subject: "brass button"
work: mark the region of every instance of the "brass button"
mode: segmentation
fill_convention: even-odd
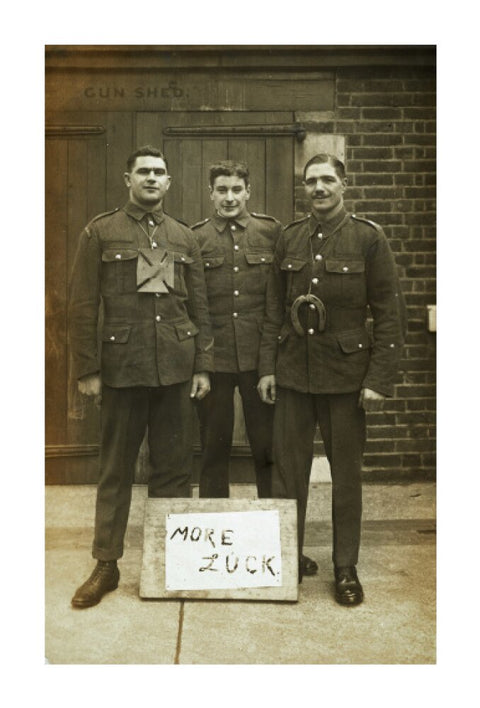
[[[239,291],[237,290],[235,290],[233,294],[234,294],[235,297],[238,297],[239,295]]]
[[[315,261],[321,261],[323,258],[324,257],[320,254],[317,254],[315,257]]]
[[[323,235],[320,231],[318,234],[317,232],[317,237],[320,239],[324,238],[323,237]]]
[[[236,228],[235,224],[231,224],[230,227],[233,232],[234,230],[235,232]]]
[[[345,266],[341,269],[345,272],[347,272],[349,270],[348,266]]]
[[[309,335],[313,335],[314,334],[314,330],[315,329],[312,328],[308,329],[308,333]]]
[[[120,260],[122,257],[122,255],[120,254],[116,254],[115,257],[116,259]]]
[[[111,337],[110,335],[110,340],[113,341],[115,341],[115,337],[113,334]]]
[[[232,316],[234,317],[232,318],[238,318],[238,313],[236,312],[234,312]]]
[[[292,264],[290,262],[288,265],[289,270],[290,269],[292,268]]]
[[[155,293],[155,295],[158,299],[160,297],[160,293],[156,292],[158,293]]]
[[[157,322],[160,322],[161,320],[161,316],[159,315],[157,315],[155,319],[156,319]]]
[[[210,267],[210,263],[208,262],[206,262],[205,265],[206,267]]]
[[[310,302],[309,307],[311,310],[315,310],[316,309],[314,304],[312,302],[311,304]]]
[[[234,246],[234,250],[237,251],[239,250],[239,247],[236,243]]]
[[[314,285],[318,284],[319,281],[318,278],[314,278],[313,277],[312,282]]]
[[[363,348],[363,344],[361,343],[359,343],[358,346],[359,348]]]
[[[157,244],[154,240],[152,243],[152,248],[155,248],[153,249],[157,248]]]
[[[265,262],[265,258],[263,257],[261,257],[261,262]]]
[[[235,273],[239,272],[239,267],[237,266],[236,265],[233,269],[233,270]]]

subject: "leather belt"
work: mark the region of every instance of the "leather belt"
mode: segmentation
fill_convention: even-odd
[[[305,332],[299,320],[298,312],[301,305],[305,304],[314,305],[318,318],[318,332],[324,332],[326,325],[326,308],[322,301],[317,296],[310,294],[298,296],[292,304],[290,314],[293,327],[299,336],[304,336]]]

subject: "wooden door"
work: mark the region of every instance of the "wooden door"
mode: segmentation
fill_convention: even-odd
[[[67,337],[67,311],[68,283],[75,254],[78,235],[91,216],[105,209],[105,137],[103,133],[66,133],[59,129],[57,133],[47,134],[46,147],[46,187],[45,301],[46,321],[45,355],[46,359],[45,381],[46,389],[45,406],[47,461],[47,479],[50,467],[61,468],[69,482],[69,468],[79,456],[90,459],[97,454],[99,419],[99,413],[90,400],[79,396],[69,370],[70,360]]]
[[[45,202],[45,401],[46,482],[53,483],[95,482],[98,474],[99,411],[91,399],[79,395],[70,371],[70,356],[67,336],[68,326],[68,286],[79,235],[86,224],[97,214],[122,204],[127,199],[122,175],[125,169],[125,158],[132,149],[132,117],[131,113],[83,112],[78,111],[46,114],[45,175],[46,189]],[[109,148],[114,143],[117,149]]]
[[[294,139],[290,134],[281,137],[260,131],[258,135],[236,137],[234,129],[243,126],[268,128],[278,124],[293,123],[293,112],[210,112],[171,113],[138,113],[136,119],[136,136],[138,145],[149,143],[156,145],[161,144],[168,160],[172,183],[165,201],[166,211],[190,224],[194,223],[211,214],[212,205],[208,192],[208,168],[212,162],[222,159],[244,160],[250,168],[252,195],[249,201],[249,210],[271,214],[286,224],[293,216],[294,184]],[[182,126],[195,133],[182,137]],[[168,136],[171,129],[176,129],[178,135]],[[219,129],[219,136],[215,138],[215,126]],[[230,126],[232,133],[227,133]]]
[[[97,214],[122,205],[128,198],[123,179],[126,158],[135,147],[148,143],[158,146],[165,152],[173,179],[165,204],[165,211],[190,225],[211,214],[211,203],[208,193],[208,165],[218,159],[235,159],[247,161],[251,173],[252,195],[249,204],[250,210],[272,214],[284,223],[292,219],[294,194],[293,173],[294,138],[265,135],[242,137],[225,134],[219,137],[202,134],[202,127],[217,126],[269,125],[292,121],[292,113],[160,112],[63,112],[47,115],[46,162],[46,242],[45,246],[46,312],[46,478],[49,483],[95,483],[98,474],[99,411],[90,399],[79,395],[69,372],[67,305],[68,285],[79,234],[87,222]],[[250,456],[241,405],[237,395],[234,437],[234,456]],[[136,482],[144,482],[148,476],[148,451],[144,443],[137,463]],[[168,128],[196,128],[194,137],[170,136]]]

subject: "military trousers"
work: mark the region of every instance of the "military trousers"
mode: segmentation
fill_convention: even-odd
[[[150,467],[148,486],[148,497],[189,497],[193,463],[193,406],[189,396],[191,383],[187,382],[167,386],[114,388],[104,385],[102,389],[100,473],[97,489],[93,557],[100,560],[114,560],[123,556],[124,540],[130,508],[136,461],[144,435],[147,430]]]
[[[316,427],[318,423],[331,470],[332,488],[333,561],[336,566],[347,566],[356,565],[359,556],[362,505],[361,468],[366,436],[365,412],[358,404],[359,392],[340,394],[316,394],[302,393],[277,386],[277,400],[275,404],[274,433],[273,439],[274,465],[272,488],[274,497],[297,499],[299,554],[303,549],[305,529],[305,521]]]
[[[246,429],[254,464],[258,497],[263,498],[271,498],[273,415],[272,407],[262,402],[257,391],[258,375],[256,371],[233,373],[217,372],[211,376],[211,391],[197,406],[200,424],[200,433],[202,448],[202,457],[199,495],[203,498],[229,497],[229,470],[234,424],[234,390],[237,385],[241,397]]]

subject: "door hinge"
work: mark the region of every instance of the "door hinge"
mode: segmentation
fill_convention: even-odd
[[[261,137],[284,136],[294,136],[298,142],[304,142],[306,135],[306,128],[300,123],[294,123],[292,124],[260,125],[246,125],[240,126],[236,125],[200,126],[173,126],[164,128],[163,133],[168,136],[183,137]]]

